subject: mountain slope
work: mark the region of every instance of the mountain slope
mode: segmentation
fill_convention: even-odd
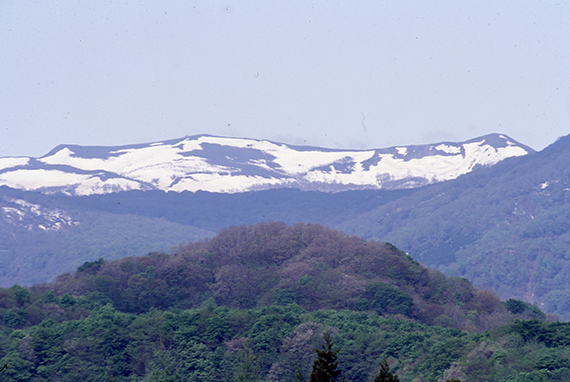
[[[332,192],[359,189],[395,189],[412,188],[456,178],[478,167],[493,165],[508,157],[525,155],[534,151],[504,135],[493,134],[460,143],[447,142],[429,145],[407,146],[370,150],[333,150],[320,148],[292,146],[259,140],[216,137],[204,135],[148,144],[114,147],[86,147],[71,145],[60,145],[42,158],[0,158],[0,184],[18,189],[48,192],[62,192],[77,195],[102,194],[128,190],[203,191],[232,193],[283,187]]]
[[[431,186],[395,201],[390,202],[337,226],[345,231],[367,237],[395,242],[417,260],[447,273],[467,278],[479,287],[496,290],[502,298],[514,297],[538,304],[544,310],[570,317],[570,195],[570,136],[562,138],[542,151],[524,157],[508,159],[490,168],[480,170],[448,182]]]
[[[200,192],[166,193],[162,191],[129,191],[80,197],[61,194],[46,195],[38,192],[29,192],[0,187],[0,282],[0,286],[9,286],[15,283],[26,285],[33,283],[50,281],[61,272],[70,272],[86,261],[94,261],[103,256],[107,260],[130,256],[137,256],[159,250],[168,251],[174,246],[206,238],[228,226],[273,221],[284,221],[291,224],[300,222],[325,224],[332,226],[359,215],[389,201],[414,192],[410,190],[377,191],[369,190],[326,193],[293,189],[280,189],[232,194]]]
[[[107,259],[116,259],[128,256],[136,256],[155,251],[168,251],[178,245],[212,236],[213,232],[188,225],[176,223],[157,217],[148,217],[131,214],[117,214],[58,203],[58,199],[44,195],[18,191],[0,187],[0,286],[10,286],[16,283],[26,285],[49,281],[62,272],[71,272],[86,261],[91,261],[103,257]]]

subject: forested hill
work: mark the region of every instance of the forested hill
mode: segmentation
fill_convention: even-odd
[[[473,381],[493,380],[492,375],[523,376],[530,372],[556,380],[570,376],[570,357],[550,351],[570,344],[567,324],[546,322],[546,315],[537,308],[518,300],[501,301],[493,293],[476,289],[465,279],[451,278],[422,266],[391,244],[365,240],[314,224],[289,225],[273,222],[225,229],[212,239],[180,247],[171,254],[157,253],[111,261],[99,260],[85,263],[74,272],[59,276],[56,281],[27,289],[17,285],[0,291],[0,364],[5,365],[2,381],[165,381],[232,381],[239,380],[291,382],[309,374],[315,346],[321,344],[323,331],[331,333],[337,347],[341,346],[340,365],[348,381],[369,382],[377,372],[380,360],[387,357],[393,370],[404,381],[437,381],[444,377],[477,377]],[[540,362],[534,362],[536,349],[542,349]]]
[[[350,309],[362,311],[374,310],[381,314],[395,314],[426,323],[437,323],[448,326],[483,330],[497,324],[497,320],[508,320],[503,304],[493,293],[476,289],[465,279],[447,277],[439,272],[425,268],[391,244],[369,241],[314,224],[298,224],[290,226],[278,221],[247,226],[237,226],[223,230],[213,239],[179,247],[171,254],[156,253],[140,258],[126,258],[110,262],[102,260],[86,263],[73,274],[60,275],[53,283],[36,286],[36,290],[53,290],[56,295],[96,296],[100,302],[111,302],[119,310],[132,313],[143,313],[152,307],[160,309],[181,308],[197,308],[207,301],[231,308],[248,309],[265,306],[295,303],[305,309]],[[466,313],[469,309],[479,312],[477,320],[460,319],[457,312]]]

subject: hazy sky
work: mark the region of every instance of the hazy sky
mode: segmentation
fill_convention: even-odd
[[[202,133],[264,139],[294,144],[357,149],[464,140],[499,131],[536,149],[542,149],[558,137],[570,133],[570,5],[568,1],[436,1],[353,1],[275,1],[259,0],[237,1],[131,1],[56,1],[0,0],[0,156],[42,156],[61,142],[85,145],[117,145],[158,141]]]

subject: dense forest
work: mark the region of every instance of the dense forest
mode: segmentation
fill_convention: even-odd
[[[522,301],[513,299],[503,302],[491,292],[474,288],[466,279],[449,277],[424,267],[391,244],[364,240],[313,224],[262,223],[257,225],[232,227],[207,240],[179,247],[170,254],[152,253],[142,257],[108,261],[101,259],[84,263],[73,273],[62,274],[53,282],[26,288],[17,285],[0,291],[0,365],[7,365],[1,376],[5,381],[169,381],[291,381],[308,380],[316,349],[322,345],[324,333],[330,333],[344,378],[348,381],[371,381],[378,375],[383,359],[401,381],[436,381],[455,378],[461,381],[563,381],[570,377],[570,326]]]

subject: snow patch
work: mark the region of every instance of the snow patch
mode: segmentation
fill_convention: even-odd
[[[23,166],[28,164],[30,159],[29,158],[17,157],[6,157],[4,158],[0,158],[0,170],[19,166]]]
[[[6,185],[10,187],[30,191],[54,188],[74,189],[77,195],[100,194],[128,190],[138,190],[143,189],[142,185],[138,182],[120,178],[111,178],[103,181],[99,176],[86,174],[80,174],[65,172],[58,170],[37,169],[35,170],[21,170],[0,174],[0,185]]]
[[[459,147],[442,144],[441,144],[437,146],[436,145],[435,149],[449,154],[460,154],[461,152],[461,148]]]
[[[407,147],[396,147],[396,151],[397,150],[399,155],[405,156],[407,153],[407,149],[408,151]]]

